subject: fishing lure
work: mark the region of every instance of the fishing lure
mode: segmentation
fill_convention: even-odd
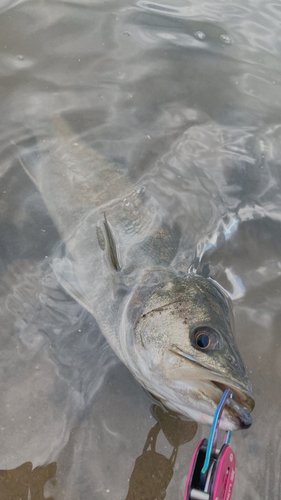
[[[231,432],[225,432],[222,446],[218,449],[217,445],[219,426],[223,410],[226,404],[228,398],[234,398],[230,390],[225,390],[216,411],[212,425],[209,440],[205,439],[200,442],[194,452],[188,476],[186,487],[184,500],[230,500],[232,495],[235,476],[235,455],[229,444]]]

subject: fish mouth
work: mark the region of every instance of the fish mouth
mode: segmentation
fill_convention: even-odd
[[[253,411],[255,404],[253,397],[249,394],[239,389],[231,384],[231,382],[224,384],[220,382],[210,380],[211,383],[216,387],[222,391],[222,393],[226,390],[230,389],[233,395],[233,401],[235,401],[238,405],[242,406],[250,413]]]
[[[239,390],[230,383],[225,384],[214,381],[210,381],[210,384],[218,388],[221,392],[221,397],[225,390],[230,389],[233,395],[233,399],[228,399],[226,406],[226,413],[230,413],[232,417],[239,420],[239,425],[240,429],[247,429],[251,426],[252,422],[252,418],[251,413],[254,408],[255,403],[253,398],[248,394],[240,390]]]
[[[202,381],[198,380],[198,385],[192,387],[197,409],[194,412],[193,408],[186,410],[192,418],[205,424],[212,425],[215,412],[223,394],[226,389],[230,389],[233,394],[233,399],[228,399],[224,408],[220,422],[220,427],[225,430],[232,430],[230,431],[248,429],[252,424],[252,418],[251,413],[252,409],[250,406],[246,407],[243,401],[243,394],[232,388],[230,384],[219,384],[208,381]],[[184,414],[184,406],[181,406],[181,408]],[[184,403],[184,396],[182,399],[182,403]]]
[[[222,428],[235,430],[240,429],[246,429],[250,427],[252,423],[251,413],[255,405],[249,380],[245,377],[245,381],[235,380],[223,375],[218,371],[207,367],[194,358],[175,346],[169,352],[191,362],[195,370],[193,375],[190,379],[187,372],[185,377],[185,366],[179,367],[169,370],[168,378],[176,383],[177,378],[180,380],[186,380],[187,384],[194,394],[194,399],[197,403],[198,408],[202,407],[201,411],[204,415],[200,420],[204,423],[212,423],[214,412],[222,396],[224,391],[230,389],[233,395],[233,399],[229,398],[224,409],[221,422]]]

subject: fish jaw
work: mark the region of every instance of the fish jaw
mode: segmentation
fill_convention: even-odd
[[[225,378],[219,376],[202,367],[190,370],[189,362],[184,362],[182,366],[177,368],[171,368],[170,366],[163,368],[148,365],[145,352],[141,349],[138,354],[138,364],[140,371],[137,377],[148,391],[157,398],[168,408],[184,417],[191,418],[196,421],[206,425],[212,425],[215,412],[225,389],[230,389],[234,395],[234,399],[229,399],[224,409],[221,420],[220,425],[222,429],[230,431],[246,429],[250,427],[252,423],[251,412],[255,406],[250,383],[246,383],[244,387],[241,383],[236,383],[232,380]],[[169,357],[172,354],[167,353]],[[168,362],[166,358],[164,362]]]
[[[162,372],[166,378],[172,381],[188,381],[189,385],[202,391],[203,394],[210,397],[218,404],[221,398],[223,392],[227,389],[231,389],[235,401],[250,412],[254,409],[255,404],[253,396],[252,385],[246,373],[242,378],[230,376],[223,376],[219,370],[215,371],[202,366],[195,358],[190,359],[190,356],[186,357],[180,350],[173,346],[171,350],[165,353],[162,364]]]
[[[225,389],[232,389],[234,399],[228,401],[221,418],[221,428],[229,430],[247,429],[251,424],[251,412],[254,407],[252,388],[245,366],[234,341],[230,325],[228,303],[222,291],[208,280],[204,280],[200,277],[198,281],[193,279],[175,280],[176,284],[171,283],[163,285],[143,304],[142,311],[135,322],[132,346],[134,351],[135,369],[131,368],[137,379],[155,396],[162,401],[165,406],[183,415],[205,424],[211,424],[218,404]],[[191,334],[196,324],[216,328],[217,342],[214,349],[207,352],[194,347]]]
[[[251,388],[248,382],[244,386],[240,383],[235,382],[233,379],[228,379],[200,368],[196,379],[192,379],[188,378],[186,366],[181,369],[166,371],[166,380],[169,380],[170,386],[175,394],[180,394],[179,411],[185,414],[185,412],[194,419],[202,423],[211,425],[213,420],[214,414],[225,390],[230,389],[233,395],[233,399],[229,399],[222,415],[221,423],[221,427],[226,430],[232,430],[246,429],[250,427],[252,423],[251,413],[254,407],[254,401]]]

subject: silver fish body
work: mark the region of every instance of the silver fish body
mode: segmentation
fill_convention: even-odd
[[[158,285],[152,293],[148,293],[148,282],[139,287],[134,300],[135,305],[139,297],[139,307],[131,306],[130,324],[134,324],[134,333],[127,324],[128,336],[134,340],[131,357],[139,369],[138,379],[168,407],[181,414],[187,414],[194,419],[203,423],[211,424],[214,413],[225,389],[230,387],[234,395],[234,401],[230,401],[225,411],[222,425],[227,429],[248,428],[251,424],[251,412],[254,405],[251,384],[245,367],[234,340],[231,328],[231,320],[227,296],[214,281],[197,276],[189,276],[182,278],[175,278]],[[205,345],[199,345],[202,338]],[[131,345],[127,339],[127,345]]]
[[[78,143],[64,121],[58,118],[55,123],[55,136],[43,138],[44,149],[38,153],[32,149],[22,154],[20,160],[25,170],[38,187],[53,220],[67,248],[67,254],[54,258],[53,265],[57,278],[68,293],[92,313],[112,348],[140,382],[169,408],[195,420],[210,424],[224,387],[233,389],[234,399],[225,410],[222,419],[222,427],[230,430],[248,427],[251,423],[250,413],[254,405],[251,385],[244,365],[233,338],[227,297],[214,281],[193,275],[180,276],[173,263],[184,243],[178,231],[160,218],[157,200],[152,196],[147,196],[141,188],[136,190],[120,165],[108,162],[96,151]]]

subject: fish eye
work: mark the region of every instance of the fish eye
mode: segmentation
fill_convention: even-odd
[[[207,333],[203,331],[198,331],[200,332],[197,332],[194,339],[195,341],[196,346],[200,348],[201,349],[207,349],[209,346],[211,342],[210,335]]]
[[[220,341],[220,337],[217,331],[210,327],[202,326],[203,327],[198,327],[194,329],[190,332],[191,339],[195,347],[200,350],[213,350],[219,347]]]

